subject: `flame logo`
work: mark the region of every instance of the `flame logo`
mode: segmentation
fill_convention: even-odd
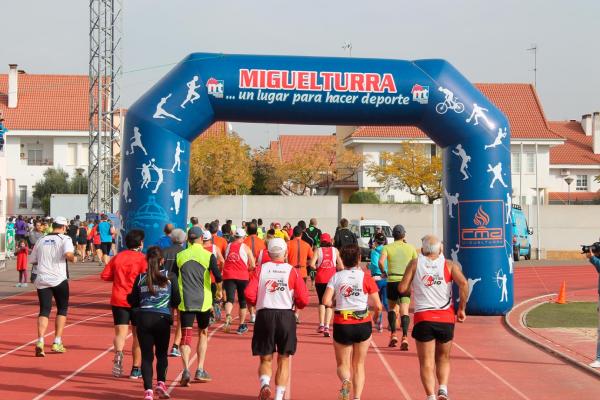
[[[474,219],[473,220],[475,225],[479,227],[484,227],[488,225],[490,221],[489,215],[483,211],[482,207],[481,205],[475,215]]]

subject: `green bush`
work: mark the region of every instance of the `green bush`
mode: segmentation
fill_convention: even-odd
[[[349,199],[349,203],[354,204],[379,204],[380,200],[377,194],[371,191],[365,190],[360,190],[355,192],[351,195]]]

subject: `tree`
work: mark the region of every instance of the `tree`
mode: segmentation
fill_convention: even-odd
[[[85,177],[83,169],[77,169],[74,177],[69,180],[69,176],[67,172],[59,168],[48,168],[43,175],[43,179],[37,182],[34,186],[33,196],[40,200],[41,206],[46,215],[50,215],[50,198],[52,194],[86,194],[88,190],[87,178]]]
[[[278,173],[279,171],[272,166],[276,163],[270,149],[260,148],[253,151],[252,155],[253,171],[253,184],[250,193],[253,195],[279,195],[282,183]]]
[[[354,204],[379,204],[380,200],[376,193],[368,190],[358,190],[351,195],[349,199],[349,203]]]
[[[423,151],[422,147],[409,142],[403,142],[401,146],[401,151],[397,153],[383,152],[380,156],[381,160],[380,164],[372,163],[367,167],[367,173],[374,178],[377,183],[384,186],[385,190],[393,188],[406,189],[410,193],[417,196],[426,196],[430,205],[435,200],[441,198],[442,194],[442,165],[441,158],[437,156],[431,156]]]
[[[200,137],[193,142],[191,147],[190,172],[190,193],[195,194],[219,195],[236,194],[249,194],[253,181],[253,168],[250,156],[250,147],[236,133],[224,133],[205,137]]]

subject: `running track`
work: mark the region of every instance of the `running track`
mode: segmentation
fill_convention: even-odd
[[[71,283],[72,305],[64,338],[69,353],[59,355],[48,353],[45,359],[34,358],[33,353],[37,307],[35,294],[30,292],[0,300],[0,393],[11,400],[26,399],[140,399],[142,392],[141,382],[127,379],[115,379],[110,376],[112,357],[112,319],[108,302],[110,286],[93,275]],[[596,399],[600,381],[516,338],[505,329],[499,317],[469,317],[465,324],[457,326],[455,346],[453,350],[450,390],[453,399]],[[194,384],[189,388],[180,388],[172,382],[181,371],[181,360],[170,358],[169,385],[173,384],[173,397],[177,399],[255,399],[258,387],[256,375],[257,360],[251,357],[249,347],[250,333],[242,337],[234,334],[227,335],[212,327],[206,368],[215,380],[206,384]],[[292,360],[291,399],[334,399],[339,385],[335,373],[335,363],[331,341],[315,334],[316,309],[314,305],[303,311],[299,333],[300,341],[298,354]],[[362,399],[424,399],[419,381],[418,365],[413,342],[410,351],[405,353],[387,347],[387,333],[375,335],[367,361],[367,385]],[[516,267],[516,301],[556,291],[563,279],[567,281],[567,290],[593,294],[597,280],[593,268],[580,267]],[[131,360],[127,354],[125,367],[129,370]],[[46,344],[50,344],[53,336],[48,335]]]

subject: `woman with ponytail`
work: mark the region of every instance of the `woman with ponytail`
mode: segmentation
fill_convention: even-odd
[[[157,360],[157,381],[156,392],[161,400],[170,398],[165,384],[168,361],[168,350],[170,335],[170,327],[174,321],[170,310],[179,306],[180,298],[176,278],[163,269],[164,260],[159,246],[154,246],[149,248],[146,255],[148,267],[147,272],[139,274],[133,286],[133,290],[128,297],[129,304],[136,310],[135,316],[138,339],[141,347],[142,359],[141,367],[144,384],[144,400],[152,400],[154,393],[152,389],[154,355]]]

